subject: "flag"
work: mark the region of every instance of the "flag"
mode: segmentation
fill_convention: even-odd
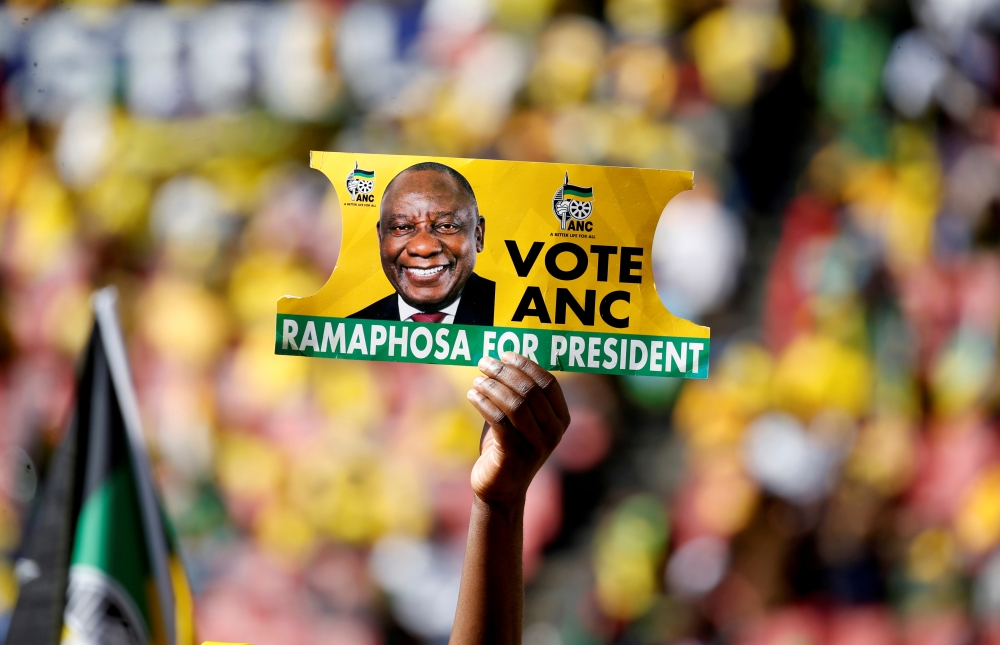
[[[583,187],[575,185],[569,183],[568,172],[565,174],[564,183],[559,194],[563,197],[571,197],[583,200],[588,200],[594,198],[593,187]]]
[[[593,199],[593,190],[591,186],[586,188],[568,184],[563,186],[563,193],[565,197],[570,197],[582,200]]]
[[[121,333],[115,311],[115,291],[105,288],[94,295],[95,322],[78,377],[75,406],[69,428],[53,460],[41,504],[29,523],[23,556],[15,567],[22,587],[8,632],[7,645],[193,645],[193,604],[172,531],[155,492]]]

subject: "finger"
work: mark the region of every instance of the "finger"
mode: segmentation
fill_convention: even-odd
[[[467,397],[484,419],[486,423],[480,441],[480,449],[488,427],[492,427],[497,434],[501,445],[507,445],[518,433],[504,413],[477,389],[473,388],[467,392]]]
[[[539,451],[545,451],[547,442],[533,415],[525,398],[518,393],[502,383],[494,379],[481,376],[474,379],[474,388],[482,394],[505,415],[515,430],[531,445]]]
[[[570,421],[570,414],[560,385],[555,377],[536,363],[519,354],[511,352],[505,352],[502,357],[504,362],[515,366],[534,380],[544,393],[554,412],[566,427]]]
[[[516,445],[524,446],[530,449],[537,450],[513,425],[506,415],[486,397],[476,389],[470,389],[466,396],[484,419],[485,423],[481,434],[479,447],[481,452],[488,430],[493,428],[495,439],[502,450],[514,450]]]
[[[547,431],[557,442],[562,434],[564,425],[552,408],[545,394],[535,381],[513,364],[499,361],[485,356],[480,362],[479,367],[487,375],[499,381],[525,398],[540,430]]]

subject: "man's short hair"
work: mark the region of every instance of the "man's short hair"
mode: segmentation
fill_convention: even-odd
[[[436,162],[427,161],[415,164],[405,169],[396,175],[389,183],[386,188],[385,193],[388,193],[396,179],[408,172],[431,171],[446,174],[455,180],[464,194],[471,200],[475,215],[479,215],[477,199],[471,186],[467,179],[460,173],[454,169],[446,165]]]

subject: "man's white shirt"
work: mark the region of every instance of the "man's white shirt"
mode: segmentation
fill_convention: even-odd
[[[424,312],[410,306],[397,294],[398,307],[401,321],[412,321],[413,314],[420,314]],[[461,296],[450,305],[438,312],[446,315],[440,324],[453,324],[461,298]]]

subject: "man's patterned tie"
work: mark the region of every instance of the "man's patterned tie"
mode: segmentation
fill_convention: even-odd
[[[434,312],[432,313],[416,313],[411,316],[411,321],[426,323],[441,323],[446,318],[447,314],[439,312]]]

